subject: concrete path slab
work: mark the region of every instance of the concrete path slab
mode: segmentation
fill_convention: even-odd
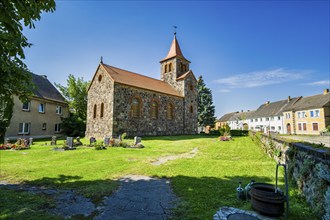
[[[99,212],[102,213],[93,219],[97,220],[114,219],[112,220],[131,219],[141,220],[144,219],[153,219],[157,220],[162,219],[168,219],[171,215],[171,211],[176,205],[178,199],[172,191],[168,180],[164,179],[152,178],[147,176],[133,175],[123,176],[119,181],[121,182],[118,190],[110,196],[105,198],[103,202],[103,207],[99,207]]]

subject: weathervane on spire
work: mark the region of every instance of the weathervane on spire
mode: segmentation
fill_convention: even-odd
[[[174,35],[176,35],[177,26],[173,25],[174,29]]]

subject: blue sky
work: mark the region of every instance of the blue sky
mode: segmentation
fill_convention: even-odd
[[[202,75],[206,84],[212,90],[217,118],[228,112],[254,110],[267,101],[275,101],[297,96],[308,96],[322,93],[323,89],[329,88],[329,63],[330,57],[329,46],[329,1],[131,1],[57,1],[57,8],[55,12],[42,15],[41,21],[36,22],[36,29],[25,29],[24,33],[34,46],[25,50],[26,58],[25,62],[30,70],[39,75],[47,75],[49,80],[64,85],[69,74],[91,81],[102,55],[104,63],[159,79],[160,75],[160,60],[166,56],[173,38],[173,25],[178,26],[177,37],[184,55],[191,63],[190,67],[197,77]]]

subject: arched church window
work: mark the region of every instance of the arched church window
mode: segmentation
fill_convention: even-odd
[[[187,70],[187,66],[185,65],[183,65],[183,72],[186,72]]]
[[[174,116],[174,108],[173,104],[169,103],[167,106],[167,119],[169,120],[173,120]]]
[[[194,88],[192,84],[189,84],[189,88],[192,92],[194,89]]]
[[[191,115],[194,111],[193,110],[193,106],[191,104],[190,109],[190,110]]]
[[[99,75],[98,77],[98,81],[101,82],[102,78],[102,75]]]
[[[100,116],[102,118],[104,114],[104,103],[101,103]]]
[[[94,120],[96,118],[97,110],[97,106],[98,105],[94,104],[93,115]]]
[[[172,63],[170,63],[169,66],[169,72],[173,71],[172,70]]]
[[[167,73],[167,63],[165,66],[165,71],[163,72]]]
[[[151,107],[151,118],[154,119],[158,119],[158,110],[159,112],[158,107],[158,103],[155,101],[153,101]]]
[[[183,65],[184,64],[180,63],[180,70],[182,73],[183,69]]]
[[[140,117],[140,110],[141,102],[139,98],[133,98],[131,104],[131,115],[133,118],[137,118]]]

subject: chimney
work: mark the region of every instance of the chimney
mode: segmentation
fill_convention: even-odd
[[[240,111],[243,112],[243,110]]]
[[[44,78],[47,79],[47,75],[40,75]]]
[[[324,89],[323,93],[324,95],[329,93],[329,89]]]
[[[265,104],[267,105],[271,102],[269,101],[265,102]]]
[[[291,96],[288,96],[288,97],[287,101],[290,102],[291,100]]]

